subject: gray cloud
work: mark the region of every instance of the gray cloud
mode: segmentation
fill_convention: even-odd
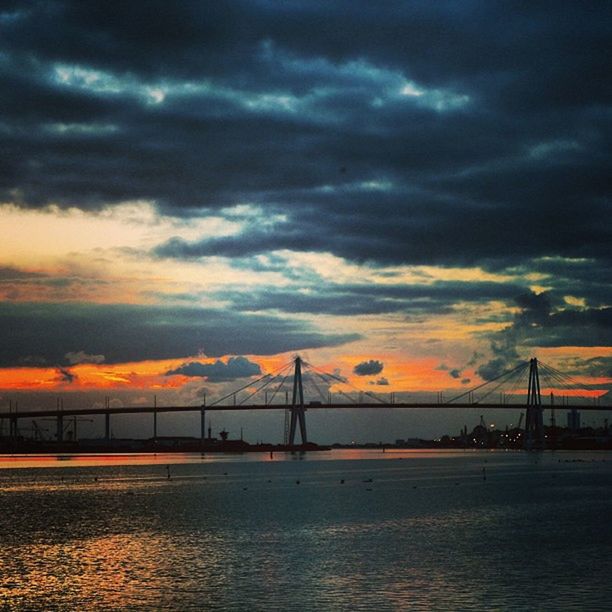
[[[98,364],[102,363],[106,360],[104,355],[92,355],[88,354],[84,351],[77,351],[75,352],[69,352],[64,356],[67,361],[70,365],[83,364],[89,363]]]
[[[370,376],[375,375],[381,373],[384,367],[383,363],[377,360],[368,360],[370,361],[365,361],[358,364],[352,369],[354,373],[359,376]]]
[[[585,375],[596,377],[603,377],[612,378],[612,357],[598,356],[589,359],[575,358],[567,358],[564,370],[567,374],[581,375]]]
[[[477,264],[493,268],[520,264],[545,255],[593,258],[595,269],[609,259],[609,224],[602,223],[610,204],[609,106],[612,96],[607,77],[611,45],[611,6],[564,3],[553,18],[538,3],[517,9],[509,4],[469,5],[392,2],[375,9],[366,3],[289,3],[281,6],[262,2],[148,3],[145,24],[140,3],[97,5],[60,1],[49,3],[14,2],[1,13],[0,46],[4,95],[0,121],[4,152],[0,164],[0,197],[30,208],[49,204],[97,208],[127,199],[150,198],[167,214],[187,216],[245,201],[285,215],[286,221],[270,232],[253,227],[239,237],[187,243],[179,238],[157,248],[160,255],[183,258],[213,255],[240,257],[280,248],[334,252],[351,260],[389,263]]]
[[[0,283],[5,283],[29,281],[36,279],[44,278],[45,275],[39,273],[22,270],[14,267],[4,266],[0,266]]]
[[[70,364],[69,353],[105,356],[105,363],[188,357],[203,353],[215,357],[230,354],[272,354],[288,351],[326,346],[334,346],[360,338],[355,334],[323,334],[305,323],[267,316],[247,315],[211,309],[152,306],[114,305],[0,303],[0,332],[4,340],[0,346],[0,366],[9,366],[19,362],[37,363]]]
[[[0,75],[4,87],[0,115],[0,199],[29,209],[54,205],[92,210],[135,199],[151,200],[162,214],[185,218],[210,214],[231,216],[226,207],[248,202],[262,212],[236,236],[185,240],[181,235],[151,248],[154,256],[184,260],[221,256],[258,271],[276,271],[313,289],[318,279],[305,279],[281,258],[245,264],[252,256],[279,250],[326,252],[375,267],[402,264],[481,267],[522,277],[538,272],[552,291],[536,296],[518,283],[434,283],[428,286],[338,286],[298,293],[276,289],[222,295],[230,304],[228,312],[192,309],[138,311],[124,306],[59,311],[59,306],[2,308],[0,318],[7,340],[0,349],[0,363],[71,363],[68,354],[104,355],[110,363],[127,359],[192,356],[204,347],[208,355],[266,353],[345,342],[355,336],[328,336],[281,317],[240,315],[236,311],[346,315],[391,313],[422,314],[450,313],[462,301],[477,303],[498,300],[521,308],[515,319],[503,312],[496,316],[509,327],[490,336],[492,360],[477,369],[486,377],[515,362],[529,347],[610,344],[610,231],[611,155],[609,58],[612,54],[612,4],[564,3],[553,12],[541,5],[429,3],[290,2],[147,3],[147,20],[141,3],[14,2],[0,8]],[[3,266],[0,281],[9,299],[25,299],[30,285],[60,286],[86,282],[77,278],[57,278]],[[566,305],[565,296],[577,298],[584,308]],[[467,365],[476,367],[484,357],[475,355]]]
[[[510,324],[501,331],[489,335],[493,357],[489,362],[479,366],[476,371],[484,379],[489,380],[514,366],[520,359],[530,357],[529,351],[536,347],[579,346],[608,346],[612,341],[612,308],[580,308],[570,307],[553,293],[547,292],[538,293],[531,292],[516,296],[516,303],[520,309]],[[589,368],[583,363],[582,374]]]
[[[379,314],[395,312],[418,313],[449,313],[461,302],[483,303],[492,300],[512,302],[514,297],[523,293],[525,289],[513,283],[473,282],[435,282],[427,285],[423,284],[382,285],[328,284],[319,279],[314,279],[307,292],[267,288],[247,294],[239,292],[226,291],[220,297],[231,300],[235,308],[253,311],[278,310],[289,313],[305,313],[342,315],[363,314]]]
[[[499,376],[509,369],[508,360],[501,357],[496,357],[481,365],[477,368],[476,372],[483,380],[488,381],[493,379]]]
[[[240,378],[261,374],[261,369],[259,365],[250,361],[246,358],[242,356],[231,357],[225,362],[217,360],[213,363],[190,362],[183,364],[177,368],[166,372],[167,376],[180,374],[181,375],[193,377],[205,377],[210,382],[220,382],[233,380]]]

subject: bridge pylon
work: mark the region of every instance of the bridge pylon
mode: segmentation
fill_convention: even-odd
[[[525,430],[524,441],[524,447],[528,450],[536,449],[540,450],[545,447],[545,443],[543,417],[543,409],[541,399],[540,384],[537,358],[531,358],[530,362],[527,401]]]
[[[295,437],[297,425],[299,424],[302,444],[307,444],[307,438],[305,418],[304,395],[303,390],[301,365],[303,364],[301,359],[298,355],[294,361],[294,374],[292,400],[290,411],[290,418],[289,437],[288,442],[291,446],[295,445]]]

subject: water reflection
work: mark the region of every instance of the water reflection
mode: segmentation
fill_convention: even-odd
[[[375,449],[369,450],[348,448],[329,451],[307,452],[280,452],[218,453],[129,453],[90,454],[34,455],[21,454],[9,455],[0,455],[0,469],[47,467],[63,465],[74,467],[120,465],[142,465],[200,463],[234,463],[272,461],[328,461],[332,460],[343,461],[349,460],[432,459],[447,459],[451,457],[492,456],[511,453],[524,457],[528,455],[519,451],[490,451],[443,449],[397,449],[389,450]],[[531,460],[538,461],[538,454],[531,454]]]
[[[601,455],[580,455],[589,462],[564,463],[559,455],[544,455],[537,465],[528,455],[501,454],[405,455],[383,461],[368,452],[347,461],[281,458],[275,454],[273,462],[266,456],[213,461],[189,457],[172,465],[171,480],[166,475],[167,456],[146,458],[140,463],[124,464],[118,461],[81,464],[82,458],[59,462],[50,457],[45,470],[30,466],[0,471],[0,607],[11,609],[105,609],[234,610],[423,609],[598,609],[612,596],[608,579],[612,565],[607,551],[612,541],[607,519],[612,508],[612,464]],[[488,479],[483,482],[480,471],[486,460]]]

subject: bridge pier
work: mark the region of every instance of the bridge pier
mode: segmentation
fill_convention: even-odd
[[[307,444],[307,437],[305,417],[304,397],[303,390],[301,367],[301,359],[298,355],[295,360],[294,378],[291,411],[289,435],[289,445],[295,445],[295,437],[297,425],[299,424],[302,444]]]
[[[106,412],[105,417],[105,439],[107,442],[110,441],[110,414]]]
[[[204,448],[206,436],[205,420],[206,416],[206,410],[204,406],[202,406],[200,413],[201,421],[200,425],[201,425],[200,429],[201,437],[201,445],[202,449]]]
[[[63,441],[64,426],[63,414],[62,416],[61,414],[57,416],[56,421],[56,439],[59,443]]]
[[[530,362],[525,429],[524,442],[524,448],[528,450],[541,450],[545,448],[545,442],[543,418],[543,409],[541,399],[540,385],[537,358],[532,358]]]

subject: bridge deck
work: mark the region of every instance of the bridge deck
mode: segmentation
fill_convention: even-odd
[[[0,419],[21,418],[63,417],[97,415],[142,414],[187,412],[214,411],[236,411],[281,410],[290,409],[292,405],[280,404],[246,404],[244,405],[182,406],[136,406],[92,408],[68,408],[61,410],[54,409],[48,410],[41,409],[16,412],[0,412]],[[486,409],[517,410],[526,409],[526,405],[522,404],[476,403],[440,403],[414,402],[410,403],[400,402],[384,404],[376,402],[364,403],[357,404],[339,403],[305,405],[306,410],[341,409],[477,409]],[[576,404],[554,405],[541,405],[545,409],[569,410],[612,411],[612,406],[592,404]]]

